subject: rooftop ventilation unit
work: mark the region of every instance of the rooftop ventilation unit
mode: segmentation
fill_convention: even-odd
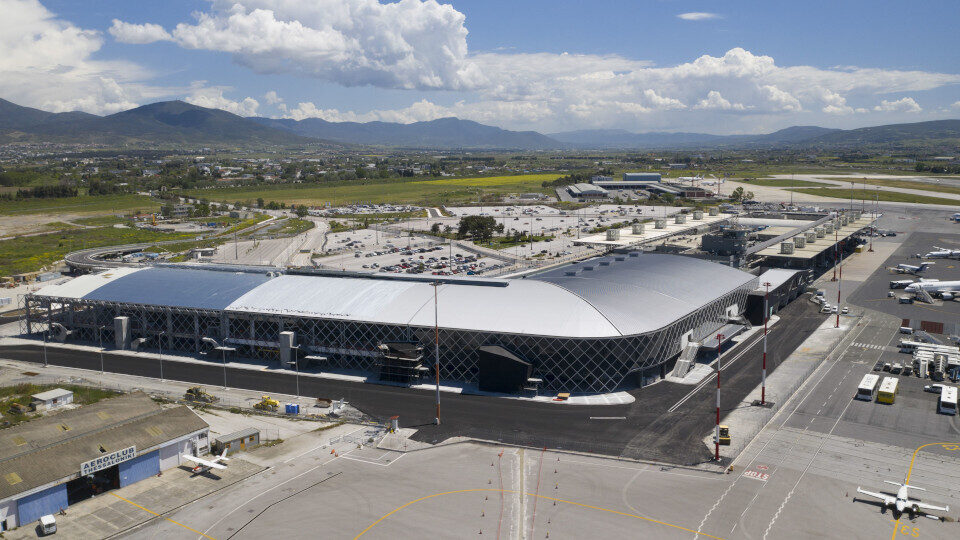
[[[662,229],[666,228],[666,219],[656,219],[655,222],[655,229]]]
[[[703,218],[703,212],[699,210],[697,210],[692,213],[693,220],[702,220]]]
[[[805,234],[805,239],[806,243],[815,243],[817,236],[816,232],[812,231],[806,231]]]
[[[643,234],[644,232],[644,224],[642,223],[636,223],[632,225],[632,234],[637,235]]]
[[[712,216],[718,216],[719,214],[719,208],[715,207],[710,207],[708,210],[709,215]]]
[[[606,231],[606,239],[609,241],[615,241],[620,239],[620,229],[610,229]]]
[[[688,217],[684,214],[677,214],[675,217],[675,223],[678,224],[685,224],[686,222],[686,217]]]
[[[781,242],[780,247],[781,247],[780,254],[794,254],[794,243],[789,241],[784,241],[786,242]]]
[[[793,238],[793,241],[796,248],[801,248],[805,247],[806,243],[806,236],[804,235],[798,235]]]

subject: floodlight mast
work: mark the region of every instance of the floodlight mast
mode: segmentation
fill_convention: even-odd
[[[440,426],[440,381],[439,340],[438,311],[438,292],[439,281],[433,282],[434,290],[435,324],[435,371],[436,393],[436,414],[435,421],[436,425]]]

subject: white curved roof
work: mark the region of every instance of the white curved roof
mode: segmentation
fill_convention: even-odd
[[[473,279],[446,280],[438,288],[439,325],[444,328],[501,333],[570,337],[615,337],[648,333],[664,327],[740,287],[755,288],[756,276],[712,262],[677,255],[646,254],[634,256],[609,256],[559,268],[527,278],[503,280]],[[44,287],[36,295],[162,306],[172,306],[246,313],[267,313],[374,323],[427,327],[434,326],[434,288],[429,277],[293,274],[272,277],[259,273],[168,267],[153,267],[135,270],[121,269],[78,278],[66,284]]]
[[[278,313],[378,323],[423,326],[434,326],[434,287],[428,282],[402,281],[306,275],[284,275],[271,280],[241,296],[226,308],[230,311],[264,313]],[[506,286],[490,286],[459,284],[441,284],[437,292],[440,325],[445,328],[497,332],[578,337],[619,336],[619,331],[595,308],[581,298],[549,283],[531,280],[510,280]]]

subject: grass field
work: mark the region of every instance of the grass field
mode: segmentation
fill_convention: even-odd
[[[17,215],[47,213],[108,213],[124,211],[137,211],[141,210],[154,212],[159,209],[160,203],[147,196],[130,194],[121,195],[84,196],[61,198],[37,199],[24,199],[13,201],[0,201],[0,215]]]
[[[72,222],[80,225],[91,226],[105,226],[118,224],[129,223],[128,219],[114,215],[108,215],[106,216],[96,216],[73,219]]]
[[[20,414],[12,407],[15,403],[27,408],[32,400],[31,395],[57,388],[65,389],[74,393],[74,403],[81,405],[91,404],[101,400],[119,395],[115,392],[96,388],[73,385],[55,385],[51,384],[41,385],[23,383],[18,385],[0,388],[0,419],[14,425],[38,417],[36,413],[30,412],[26,414]]]
[[[903,180],[879,179],[854,179],[854,183],[855,187],[861,188],[865,182],[868,185],[886,187],[909,189],[927,191],[935,193],[941,193],[960,194],[960,187],[930,182],[922,182]],[[833,179],[837,181],[842,179]]]
[[[0,241],[0,277],[19,273],[35,271],[62,258],[67,253],[80,249],[145,242],[191,238],[196,235],[188,233],[175,234],[137,229],[116,228],[110,227],[85,228]]]
[[[769,187],[822,187],[831,186],[832,184],[804,180],[782,179],[763,178],[761,179],[757,179],[747,182],[738,182],[746,186],[755,185]]]
[[[472,178],[444,178],[433,180],[356,181],[347,184],[237,188],[225,188],[188,191],[185,195],[217,201],[242,201],[259,199],[294,204],[316,205],[324,203],[339,205],[359,203],[376,204],[384,203],[430,205],[447,204],[476,200],[478,189],[487,194],[497,194],[519,192],[545,192],[541,182],[558,179],[561,174],[532,174],[526,175]]]
[[[868,203],[878,196],[880,201],[889,202],[898,202],[960,206],[960,200],[896,192],[858,189],[853,190],[840,188],[796,188],[789,191],[819,196],[850,200],[851,194],[855,203],[865,199]]]

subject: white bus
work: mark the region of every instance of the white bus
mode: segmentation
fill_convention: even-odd
[[[941,389],[941,393],[938,406],[938,412],[943,414],[956,415],[958,408],[958,391],[957,387],[949,386],[945,386]]]
[[[855,399],[869,401],[873,401],[876,395],[880,378],[877,374],[867,373],[863,378],[859,385]]]

